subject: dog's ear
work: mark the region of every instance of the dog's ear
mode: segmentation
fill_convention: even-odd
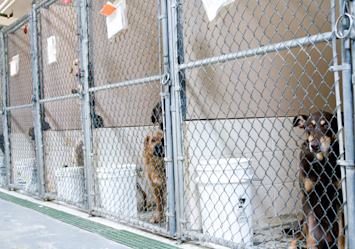
[[[154,111],[153,109],[151,116],[151,121],[154,125],[157,121],[156,120],[156,116]]]
[[[35,136],[34,127],[30,127],[32,128],[29,128],[29,130],[28,135],[32,138],[30,139],[35,140]]]
[[[158,117],[162,111],[161,101],[159,101],[154,107],[152,111],[151,117],[151,121],[154,125],[157,122],[159,122],[159,117]]]
[[[308,116],[306,115],[299,115],[295,117],[293,121],[293,127],[305,128],[305,124],[308,118]]]
[[[43,131],[47,131],[47,130],[51,129],[51,128],[48,122],[44,121],[42,124],[42,129]]]
[[[74,69],[72,64],[71,67],[70,73],[71,75]]]

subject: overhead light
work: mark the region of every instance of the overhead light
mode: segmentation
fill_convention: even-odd
[[[12,0],[12,1],[8,3],[6,7],[3,7],[5,8],[1,10],[1,13],[3,13],[17,0]]]

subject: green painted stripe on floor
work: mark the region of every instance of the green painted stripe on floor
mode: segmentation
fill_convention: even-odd
[[[108,226],[104,225],[73,215],[48,207],[19,198],[0,192],[0,197],[2,200],[9,201],[22,206],[36,211],[58,220],[63,222],[74,226],[101,236],[113,241],[132,248],[143,249],[172,249],[177,247],[139,235],[123,230],[118,230]]]

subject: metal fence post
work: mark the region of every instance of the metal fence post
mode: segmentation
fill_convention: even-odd
[[[184,183],[183,179],[184,175],[184,160],[182,144],[182,134],[181,119],[185,114],[185,110],[181,110],[181,96],[180,94],[182,89],[180,83],[179,71],[178,66],[178,58],[181,47],[178,46],[177,32],[179,32],[177,23],[179,23],[177,13],[180,4],[176,1],[169,1],[168,7],[170,44],[169,43],[171,54],[170,58],[171,70],[171,76],[173,84],[172,89],[172,112],[174,144],[174,156],[175,176],[176,174],[175,181],[176,191],[177,215],[176,219],[178,224],[177,229],[177,235],[178,239],[183,240],[182,229],[182,225],[186,223],[184,216]]]
[[[30,17],[31,31],[31,53],[32,75],[32,81],[33,91],[32,95],[33,111],[34,126],[36,147],[37,172],[38,194],[43,197],[45,193],[44,168],[44,158],[42,129],[41,114],[41,110],[39,101],[40,99],[40,88],[38,60],[38,51],[37,32],[36,11],[36,7],[34,4]]]
[[[7,104],[7,73],[6,68],[7,64],[6,55],[7,57],[7,52],[5,49],[5,39],[4,34],[5,33],[1,32],[1,52],[2,50],[1,57],[1,61],[2,83],[2,91],[3,109],[2,113],[3,129],[4,142],[5,154],[6,176],[6,185],[8,186],[10,183],[11,173],[10,169],[11,165],[10,154],[9,129],[8,131],[8,114],[6,110]]]
[[[344,129],[341,116],[342,116],[341,111],[341,105],[342,103],[340,93],[341,95],[340,88],[340,79],[338,71],[334,71],[334,83],[336,102],[336,110],[338,126],[339,155],[340,155],[339,159],[344,160],[344,152],[343,129]],[[345,227],[344,231],[346,234],[347,228],[347,209],[346,180],[342,180],[342,189],[344,209],[344,227]],[[337,39],[334,35],[332,39],[333,61],[334,68],[338,67],[338,59],[337,48],[336,43],[337,45]],[[331,13],[332,31],[335,31],[336,11],[335,7],[336,5],[335,0],[331,0],[331,9],[332,9]],[[342,179],[345,179],[345,168],[341,166],[341,175]],[[347,239],[344,244],[347,246]]]
[[[170,230],[169,228],[170,237],[175,237],[176,227],[175,214],[176,216],[175,207],[175,189],[174,172],[173,153],[173,149],[172,122],[173,118],[171,114],[171,94],[169,83],[170,85],[170,80],[168,80],[165,90],[165,100],[166,128],[167,154],[166,156],[167,160],[168,184],[168,194],[169,220]],[[164,69],[166,74],[170,75],[169,54],[169,42],[168,21],[167,4],[167,0],[162,0],[162,13],[162,23],[163,43]]]
[[[354,117],[353,119],[354,112],[352,91],[351,50],[350,41],[350,37],[341,40],[342,66],[347,68],[342,71],[343,83],[342,81],[343,91],[343,100],[344,122],[345,146],[345,160],[342,164],[346,167],[347,207],[348,227],[347,231],[355,231],[355,185],[354,150]],[[349,248],[355,248],[355,237],[348,233],[347,235]],[[345,13],[344,7],[346,7],[343,0],[339,0],[339,7],[340,15],[342,15]],[[348,23],[343,21],[342,25],[344,29],[348,29]]]
[[[86,184],[88,208],[90,210],[92,210],[94,204],[93,202],[95,194],[94,187],[94,182],[93,175],[94,177],[93,166],[93,148],[92,141],[91,118],[89,84],[89,45],[87,17],[87,0],[80,0],[79,3],[79,13],[80,17],[79,22],[80,44],[81,48],[80,50],[81,66],[81,70],[82,74],[81,81],[83,88],[82,95],[83,93],[82,102],[82,125],[83,131],[84,153]]]

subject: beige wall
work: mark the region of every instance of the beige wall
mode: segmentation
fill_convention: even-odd
[[[333,81],[333,73],[327,72],[332,59],[331,44],[324,43],[318,45],[299,48],[193,69],[186,70],[187,86],[187,119],[258,117],[288,116],[300,111],[305,111],[312,108],[312,103],[320,108],[328,104],[332,109],[335,105],[335,99],[332,94],[328,97]],[[319,7],[314,1],[303,1],[300,8],[298,2],[290,2],[287,7],[283,1],[260,1],[236,2],[230,5],[229,10],[224,19],[216,22],[208,22],[200,1],[188,1],[183,4],[183,23],[185,61],[193,61],[229,53],[315,34],[330,31],[329,2],[322,2]],[[127,4],[128,28],[110,42],[107,38],[105,17],[98,13],[105,1],[93,1],[92,17],[90,21],[92,25],[91,58],[93,64],[94,86],[100,86],[159,74],[159,28],[157,24],[158,10],[158,2],[129,1]],[[44,98],[69,94],[78,85],[77,78],[69,73],[71,63],[77,56],[76,13],[75,6],[54,4],[48,9],[41,9]],[[150,111],[159,98],[159,82],[105,91],[96,94],[96,112],[103,117],[106,127],[148,125]],[[10,80],[11,105],[30,103],[31,80],[29,32],[25,35],[21,29],[9,36],[9,58],[20,53],[20,74]],[[81,128],[78,101],[73,100],[45,104],[46,120],[56,130],[76,129]],[[53,35],[59,38],[58,62],[51,65],[47,65],[47,38]],[[28,130],[31,124],[24,124],[22,130]],[[327,97],[326,101],[319,96]]]
[[[250,117],[267,117],[292,115],[301,110],[305,112],[312,108],[312,104],[321,109],[326,105],[335,108],[335,96],[328,96],[334,81],[333,73],[327,72],[332,60],[332,50],[329,43],[323,43],[306,47],[292,49],[218,64],[186,70],[187,86],[187,118],[190,119]],[[320,4],[315,1],[302,1],[302,7],[298,1],[292,1],[286,6],[284,1],[236,1],[229,6],[229,11],[225,16],[225,21],[209,22],[200,0],[183,3],[183,26],[185,54],[184,58],[186,62],[198,60],[280,42],[331,31],[330,18],[330,1],[324,1]],[[328,100],[323,100],[320,95]]]
[[[71,67],[73,60],[77,58],[77,41],[76,8],[72,5],[65,5],[53,4],[47,9],[41,9],[42,52],[43,74],[44,98],[48,98],[71,94],[71,89],[78,87],[78,80],[74,74],[70,74]],[[46,120],[50,125],[53,130],[65,130],[80,129],[81,125],[80,108],[78,99],[72,99],[68,100],[46,103],[45,105]],[[47,40],[50,36],[55,36],[58,42],[58,47],[57,62],[48,66],[47,49],[48,44]]]
[[[94,63],[94,85],[98,86],[159,75],[159,30],[157,21],[158,13],[158,1],[127,1],[127,7],[128,29],[123,31],[110,41],[107,39],[106,22],[106,18],[98,12],[106,2],[105,0],[93,1],[92,21],[93,37],[92,43],[94,51],[91,59]],[[150,114],[153,107],[160,99],[159,95],[160,91],[159,82],[153,82],[137,86],[127,87],[114,90],[107,90],[96,94],[96,99],[98,114],[104,118],[104,122],[108,127],[123,126],[141,126],[150,124]]]
[[[30,37],[30,27],[26,35],[23,31],[24,26],[12,34],[8,34],[8,62],[11,61],[13,56],[19,55],[19,70],[17,75],[13,77],[9,76],[8,85],[9,92],[8,93],[8,102],[10,106],[22,105],[31,103],[32,85],[31,86],[32,78],[31,72]],[[11,133],[21,133],[26,132],[27,134],[29,128],[33,126],[32,112],[31,108],[27,108],[22,110],[17,110],[11,111],[10,115],[11,125]],[[8,67],[10,71],[10,66],[8,66]]]
[[[156,12],[157,3],[139,3],[139,1],[131,1],[127,3],[129,28],[111,41],[107,40],[106,25],[106,18],[98,12],[107,1],[93,1],[93,8],[91,21],[92,25],[92,38],[90,46],[93,46],[94,50],[90,55],[93,66],[91,73],[95,76],[93,82],[95,86],[100,86],[130,80],[159,75],[159,30],[156,24],[158,16]],[[72,61],[77,57],[76,14],[74,5],[62,5],[54,4],[47,10],[42,8],[42,36],[44,97],[46,98],[70,94],[72,88],[77,88],[77,79],[73,74],[69,74]],[[149,114],[152,108],[160,98],[159,82],[154,82],[137,86],[123,88],[116,90],[107,90],[96,94],[96,111],[98,115],[103,116],[105,127],[128,126],[138,126],[150,124]],[[55,130],[76,129],[81,128],[78,100],[49,103],[45,104],[46,119]],[[59,47],[58,62],[51,65],[47,65],[47,38],[54,35],[59,38]]]

